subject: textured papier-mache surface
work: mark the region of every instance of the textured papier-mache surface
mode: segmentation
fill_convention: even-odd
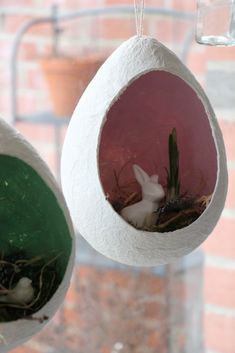
[[[50,300],[38,311],[32,315],[36,318],[48,317],[48,319],[41,323],[36,320],[21,319],[14,321],[4,323],[0,323],[0,352],[4,353],[22,344],[29,339],[45,326],[55,313],[59,306],[62,302],[69,286],[71,276],[73,267],[75,254],[74,233],[72,222],[62,193],[48,167],[39,156],[33,147],[24,139],[22,135],[2,120],[0,120],[0,154],[7,155],[18,158],[25,162],[33,168],[44,181],[54,194],[59,206],[64,214],[70,233],[72,244],[72,249],[66,271],[63,279],[57,290]]]
[[[135,36],[123,43],[105,62],[87,88],[79,102],[72,117],[67,133],[62,154],[62,187],[76,227],[83,237],[97,250],[104,255],[112,259],[125,264],[141,266],[151,266],[168,263],[190,252],[202,243],[212,231],[218,220],[223,209],[227,190],[227,176],[226,157],[222,135],[212,108],[204,92],[192,74],[174,54],[155,39],[148,37],[141,37]],[[212,200],[207,208],[197,221],[182,229],[167,233],[157,233],[138,230],[125,222],[114,210],[105,197],[100,180],[98,159],[100,134],[109,109],[131,83],[140,76],[154,70],[164,70],[181,78],[194,90],[204,107],[208,117],[217,152],[217,178]]]

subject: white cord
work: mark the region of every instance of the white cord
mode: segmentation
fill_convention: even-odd
[[[142,36],[143,35],[144,27],[143,23],[144,15],[145,0],[134,0],[135,15],[136,31],[138,36]]]

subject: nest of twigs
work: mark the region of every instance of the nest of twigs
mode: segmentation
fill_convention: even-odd
[[[207,207],[210,201],[211,195],[206,195],[194,197],[187,194],[183,194],[172,200],[168,201],[166,199],[162,200],[159,208],[155,210],[156,216],[156,223],[150,227],[141,228],[143,230],[154,232],[171,232],[185,227],[197,220]],[[137,182],[134,180],[121,185],[120,178],[122,171],[121,169],[119,173],[114,172],[115,186],[110,194],[106,194],[106,198],[109,200],[116,212],[120,213],[123,208],[131,205],[141,200],[142,199],[141,190]]]
[[[157,220],[155,225],[149,229],[150,231],[163,232],[171,232],[188,226],[199,218],[206,208],[209,197],[205,196],[198,198],[190,196],[180,196],[177,198],[169,201],[165,201],[163,205],[156,210]]]
[[[125,164],[118,173],[115,171],[113,172],[114,174],[115,185],[113,189],[110,193],[106,194],[106,198],[112,205],[116,212],[120,213],[123,208],[133,204],[141,200],[141,190],[136,180],[131,180],[131,181],[124,184],[120,184],[120,178],[123,170],[126,166],[128,164]]]
[[[58,266],[57,261],[61,255],[61,254],[54,255],[50,257],[42,256],[29,257],[24,251],[16,250],[5,256],[2,253],[0,260],[0,296],[8,290],[12,290],[22,277],[27,277],[32,280],[32,285],[34,289],[34,299],[28,304],[0,303],[0,322],[14,321],[18,319],[29,319],[36,320],[31,316],[44,306],[50,299],[57,289],[62,280],[57,270]],[[45,317],[37,320],[44,320],[49,318]]]

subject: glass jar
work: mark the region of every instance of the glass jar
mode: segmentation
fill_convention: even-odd
[[[235,45],[235,5],[234,0],[197,0],[197,12],[196,35],[196,41],[201,44],[211,45],[216,46],[230,46]]]

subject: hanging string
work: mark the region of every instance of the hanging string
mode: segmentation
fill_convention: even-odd
[[[142,36],[143,34],[144,28],[143,22],[144,14],[145,0],[134,0],[135,15],[136,31],[138,36]]]

